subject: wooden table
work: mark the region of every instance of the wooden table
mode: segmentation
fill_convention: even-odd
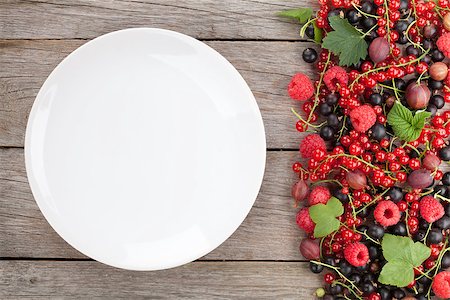
[[[298,245],[302,235],[295,223],[295,211],[289,191],[294,178],[290,166],[298,157],[297,149],[301,136],[295,129],[295,119],[289,108],[296,104],[288,98],[286,88],[291,76],[298,71],[313,74],[311,67],[302,61],[301,56],[303,49],[314,45],[299,39],[297,24],[275,17],[275,11],[302,6],[315,6],[312,0],[229,0],[225,1],[207,0],[176,1],[172,0],[0,0],[0,258],[0,299],[69,297],[74,298],[189,298],[206,299],[225,298],[312,299],[315,288],[322,285],[320,279],[307,270],[308,265],[299,254]],[[27,181],[23,156],[24,134],[28,115],[38,90],[54,67],[69,53],[90,39],[112,31],[131,27],[159,27],[179,31],[204,41],[228,58],[245,78],[256,97],[265,122],[268,152],[265,179],[257,200],[246,220],[233,236],[217,249],[197,261],[179,268],[155,272],[135,272],[116,269],[89,259],[72,248],[57,235],[43,217],[34,200]]]

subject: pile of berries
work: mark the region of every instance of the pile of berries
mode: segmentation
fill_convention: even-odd
[[[308,235],[300,243],[300,253],[310,261],[310,270],[314,273],[323,273],[325,287],[317,290],[315,295],[325,300],[338,299],[366,299],[373,300],[450,298],[450,172],[443,171],[450,161],[450,109],[450,74],[447,63],[450,56],[450,0],[427,1],[419,0],[319,0],[320,9],[305,25],[304,32],[312,40],[320,29],[324,37],[334,30],[330,25],[330,18],[337,16],[346,20],[361,33],[368,45],[368,56],[352,66],[339,66],[339,55],[322,47],[319,52],[311,47],[303,51],[303,59],[317,67],[318,79],[314,81],[302,73],[294,75],[288,87],[289,96],[298,102],[300,112],[293,111],[298,118],[296,128],[304,136],[299,145],[301,159],[293,164],[293,170],[299,177],[291,190],[299,210],[296,217],[298,226]],[[383,252],[383,239],[387,234],[410,239],[427,247],[430,254],[421,265],[414,267],[414,280],[403,286],[380,283],[379,276],[387,262]],[[389,113],[397,103],[408,109],[413,115],[423,111],[429,112],[424,123],[413,120],[411,126],[420,131],[415,140],[404,141],[388,120]],[[344,211],[336,217],[340,225],[328,235],[320,236],[315,230],[318,224],[310,212],[312,207],[325,205],[333,198],[339,199]]]

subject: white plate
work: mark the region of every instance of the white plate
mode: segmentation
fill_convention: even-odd
[[[140,28],[114,32],[95,39],[78,48],[58,65],[45,82],[38,94],[29,118],[25,141],[25,157],[28,177],[34,197],[45,217],[58,234],[79,251],[96,260],[115,267],[136,270],[154,270],[175,267],[202,257],[225,241],[238,227],[247,215],[257,196],[264,174],[266,145],[263,123],[256,101],[245,81],[228,61],[207,45],[183,34],[160,29]]]

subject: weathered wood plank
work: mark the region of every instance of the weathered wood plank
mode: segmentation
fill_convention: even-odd
[[[133,27],[158,27],[182,32],[198,38],[207,39],[284,39],[299,40],[298,25],[276,16],[276,12],[284,9],[302,7],[317,7],[317,1],[293,0],[278,1],[274,0],[259,1],[251,0],[232,0],[224,1],[206,0],[200,1],[190,0],[186,1],[166,0],[103,0],[94,2],[90,0],[11,0],[0,2],[0,39],[47,39],[92,38],[102,34],[116,30]]]
[[[291,76],[300,71],[313,75],[312,66],[304,64],[301,57],[302,50],[313,45],[311,43],[299,42],[231,42],[211,41],[207,43],[220,52],[233,63],[247,81],[257,100],[263,116],[269,148],[297,148],[300,135],[295,129],[295,118],[290,111],[291,106],[300,106],[288,98],[286,88]],[[0,68],[0,146],[23,146],[24,136],[28,115],[36,95],[46,78],[58,63],[71,52],[85,42],[77,40],[51,41],[15,41],[0,41],[0,65],[8,67]]]
[[[212,260],[302,260],[298,250],[298,245],[302,234],[295,224],[295,216],[296,210],[290,197],[290,187],[295,177],[290,170],[290,165],[297,157],[297,152],[268,152],[267,167],[264,182],[258,198],[249,215],[240,228],[223,244],[203,259]],[[53,230],[43,217],[34,200],[27,182],[23,159],[23,149],[0,149],[0,215],[0,257],[70,258],[83,258],[84,256],[75,250],[61,239]]]
[[[195,262],[175,269],[153,272],[135,272],[116,269],[91,261],[0,261],[0,299],[21,299],[30,298],[34,299],[63,298],[92,299],[97,298],[108,299],[115,298],[140,299],[144,298],[161,299],[178,299],[183,298],[210,299],[314,299],[314,290],[321,285],[320,276],[310,273],[307,268],[307,263],[279,262]]]

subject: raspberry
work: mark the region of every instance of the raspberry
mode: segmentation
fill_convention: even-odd
[[[313,156],[314,150],[319,149],[326,151],[326,145],[324,140],[317,134],[310,134],[307,136],[301,141],[300,146],[300,152],[303,158],[312,158]]]
[[[310,206],[320,203],[326,204],[331,197],[331,194],[328,188],[321,186],[316,186],[311,192],[308,198],[309,202]]]
[[[382,201],[380,201],[374,211],[374,216],[376,221],[383,226],[388,227],[386,226],[391,226],[396,224],[400,221],[401,215],[398,207],[394,202],[386,200]]]
[[[444,208],[440,202],[438,200],[431,196],[425,196],[420,202],[420,213],[423,218],[429,223],[435,222],[436,221],[443,217],[444,213]]]
[[[450,33],[446,33],[439,37],[439,38],[436,43],[436,44],[438,48],[446,57],[450,57]]]
[[[355,130],[359,132],[365,132],[369,129],[376,123],[377,117],[377,116],[374,110],[371,106],[366,104],[358,107],[354,109],[350,112],[350,116],[351,122]]]
[[[353,243],[348,245],[347,245],[345,249],[344,250],[344,256],[347,261],[352,265],[356,267],[363,266],[368,262],[369,258],[369,253],[368,249],[364,244],[360,243]]]
[[[307,100],[313,96],[314,92],[314,87],[310,79],[305,75],[301,73],[297,73],[292,77],[291,81],[288,86],[288,92],[290,96],[292,99],[302,101]]]
[[[432,288],[436,296],[443,299],[449,299],[450,297],[450,272],[448,271],[441,271],[443,272],[438,273],[433,280],[432,284]]]
[[[334,66],[325,72],[323,79],[324,82],[327,87],[330,91],[335,91],[337,88],[337,84],[339,84],[342,86],[346,86],[348,83],[348,75],[344,68],[338,66]]]
[[[297,214],[296,219],[297,225],[307,233],[311,233],[314,231],[315,225],[311,218],[309,214],[309,209],[307,208],[302,208]]]

